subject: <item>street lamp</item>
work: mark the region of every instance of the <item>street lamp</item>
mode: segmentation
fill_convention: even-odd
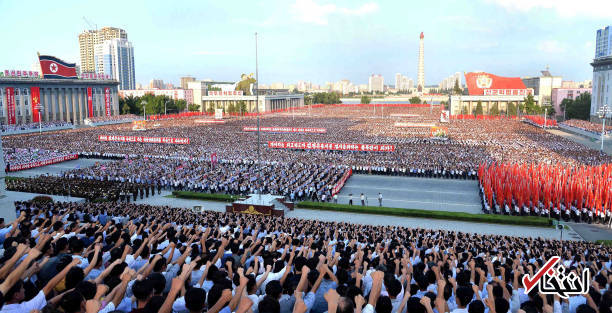
[[[604,145],[605,124],[605,120],[610,111],[609,107],[606,105],[604,105],[599,108],[598,112],[597,112],[599,117],[602,121],[601,143],[601,151],[603,151]]]
[[[143,107],[143,118],[146,122],[146,107],[147,101],[145,100],[144,99],[141,103]]]
[[[165,100],[164,103],[164,115],[167,115],[167,111],[166,106],[168,102],[168,100]]]

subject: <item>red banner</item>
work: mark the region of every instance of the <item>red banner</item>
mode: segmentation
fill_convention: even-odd
[[[8,125],[12,125],[16,124],[15,97],[14,92],[14,88],[12,87],[7,87],[6,89],[7,111]]]
[[[127,136],[105,135],[99,135],[98,137],[99,141],[108,142],[117,142],[140,143],[153,143],[176,144],[190,144],[189,138],[160,137],[153,137],[131,136]]]
[[[87,97],[88,113],[88,117],[90,118],[94,116],[93,113],[93,100],[92,89],[93,88],[89,87],[87,89]]]
[[[272,141],[268,141],[268,148],[300,149],[319,150],[332,150],[355,151],[385,152],[391,152],[395,151],[395,145],[367,144],[357,144],[335,143],[327,143],[305,142],[290,142]]]
[[[31,98],[32,118],[32,122],[36,122],[35,123],[40,121],[39,111],[40,99],[40,91],[39,87],[31,87],[31,92],[30,90]]]
[[[110,88],[106,87],[107,88],[104,88],[105,109],[105,112],[106,116],[110,117],[111,115],[110,96]]]
[[[207,119],[205,120],[197,120],[193,121],[196,123],[211,124],[223,124],[226,122],[223,120],[213,120]]]
[[[46,160],[14,165],[10,165],[8,171],[17,171],[29,169],[31,168],[40,167],[52,164],[59,163],[70,160],[78,159],[78,154],[69,154],[71,155],[67,155]]]
[[[327,132],[325,128],[314,128],[294,127],[260,127],[261,132],[284,132],[307,133],[325,133]],[[243,127],[243,131],[248,132],[252,132],[257,131],[257,126],[247,126]]]
[[[336,194],[341,190],[344,185],[346,181],[352,174],[352,169],[349,169],[342,177],[334,187],[332,190],[332,196]]]

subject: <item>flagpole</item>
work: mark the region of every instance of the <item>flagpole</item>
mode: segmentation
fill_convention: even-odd
[[[257,36],[257,32],[255,32],[255,43],[256,79],[255,85],[256,101],[257,123],[257,175],[258,173],[257,179],[260,184],[261,169],[260,140],[260,118],[259,114],[258,81],[258,57]],[[261,184],[258,192],[261,200],[262,187]]]

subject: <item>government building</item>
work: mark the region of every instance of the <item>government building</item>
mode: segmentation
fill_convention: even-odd
[[[483,114],[489,115],[495,106],[500,114],[505,114],[510,103],[515,106],[520,103],[523,103],[528,94],[533,94],[536,105],[540,103],[539,99],[539,95],[535,94],[533,88],[527,88],[522,79],[518,77],[503,77],[483,72],[472,72],[464,74],[467,88],[468,88],[468,95],[452,95],[450,101],[450,115],[469,114],[473,114],[475,111],[479,102],[481,103],[483,110]]]
[[[75,124],[82,124],[85,118],[119,115],[118,88],[119,82],[114,80],[90,80],[73,78],[69,79],[55,79],[34,77],[16,77],[0,75],[0,124],[22,124],[34,122],[43,121],[63,121]]]

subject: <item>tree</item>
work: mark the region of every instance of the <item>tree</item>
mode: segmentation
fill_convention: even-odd
[[[563,99],[559,106],[560,106],[560,110],[564,113],[566,118],[567,118],[567,109],[574,104],[573,103],[574,100],[570,98],[566,98],[564,99]]]
[[[461,88],[459,86],[458,80],[455,80],[455,84],[453,89],[453,93],[457,95],[461,94],[462,92]]]
[[[540,114],[544,112],[544,111],[543,107],[539,106],[535,103],[534,98],[532,94],[528,94],[526,98],[524,100],[524,105],[526,113],[531,115],[534,114]]]
[[[476,108],[474,112],[474,115],[483,115],[483,109],[481,101],[478,101],[477,104]]]
[[[554,106],[546,106],[545,111],[548,117],[554,117],[556,113]]]
[[[499,111],[499,107],[497,101],[494,106],[491,108],[490,115],[497,116],[498,116],[500,112]]]
[[[419,97],[415,96],[409,99],[409,102],[412,104],[421,104],[422,102],[422,101]]]
[[[323,93],[316,93],[313,95],[312,102],[314,104],[334,104],[341,103],[340,98],[340,94],[335,92],[327,92]]]
[[[467,106],[463,106],[461,110],[461,114],[463,115],[467,115],[468,114],[468,110]]]
[[[371,102],[371,98],[369,96],[365,95],[361,96],[361,104],[369,104]]]
[[[240,113],[246,113],[248,111],[246,103],[244,100],[239,100],[236,106],[236,111]]]
[[[212,103],[211,103],[208,108],[207,111],[209,113],[214,113],[215,111],[215,105]]]
[[[507,112],[509,116],[516,116],[517,114],[517,107],[512,102],[508,102],[507,108]]]
[[[200,111],[200,105],[196,104],[189,104],[188,106],[188,110],[191,112],[195,112]]]
[[[234,104],[232,103],[230,103],[227,108],[227,112],[231,113],[235,113],[236,112],[236,108]]]
[[[589,120],[590,114],[591,94],[587,92],[581,94],[574,100],[568,104],[566,114],[566,119],[576,119]]]

